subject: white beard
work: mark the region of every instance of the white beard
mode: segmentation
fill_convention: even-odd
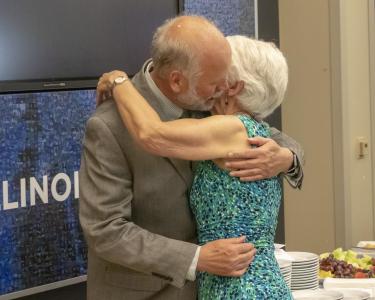
[[[222,91],[216,93],[211,97],[209,99],[205,99],[199,96],[196,91],[195,87],[194,87],[192,88],[191,88],[184,94],[177,96],[177,101],[183,105],[185,109],[192,110],[202,111],[206,111],[211,110],[215,103],[223,93]]]

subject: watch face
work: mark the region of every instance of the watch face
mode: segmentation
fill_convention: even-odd
[[[126,80],[126,77],[122,76],[121,77],[117,77],[114,81],[116,84],[120,84]]]

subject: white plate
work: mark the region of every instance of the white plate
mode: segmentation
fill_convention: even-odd
[[[307,274],[311,274],[315,273],[317,274],[319,273],[319,269],[317,268],[313,268],[309,269],[294,269],[293,268],[292,273],[296,274],[300,274],[302,273]]]
[[[317,283],[312,282],[310,283],[295,283],[292,281],[291,283],[292,287],[300,288],[301,289],[302,287],[306,287],[308,288],[312,287],[316,287],[320,285]]]
[[[291,286],[291,290],[293,291],[308,290],[313,290],[311,291],[318,290],[319,288],[319,286],[311,287],[300,287],[302,288],[298,287],[295,287]]]
[[[299,276],[295,274],[292,273],[292,278],[296,280],[307,280],[314,279],[318,280],[319,279],[318,274],[314,274],[304,275]]]
[[[318,280],[319,279],[318,274],[307,274],[299,275],[299,276],[295,274],[292,273],[292,278],[298,280],[307,280],[314,279]]]
[[[375,278],[367,279],[365,278],[359,279],[333,278],[328,278],[324,279],[323,284],[324,288],[328,289],[335,288],[347,288],[366,289],[375,289]]]
[[[293,266],[292,269],[294,271],[310,271],[312,270],[319,271],[319,266],[317,263],[316,265],[312,265],[306,266],[297,267]]]
[[[297,264],[302,262],[313,261],[319,260],[319,256],[317,254],[306,252],[287,252],[287,254],[293,258],[293,263],[297,263]]]
[[[295,284],[292,282],[291,284],[293,289],[297,289],[301,290],[306,289],[318,288],[319,286],[320,285],[315,283],[305,284]]]
[[[357,247],[360,247],[368,249],[374,249],[375,251],[375,241],[360,241],[359,243],[358,241]],[[370,244],[370,245],[374,247],[371,247],[367,248],[367,247],[365,247]]]
[[[292,276],[292,283],[295,284],[310,284],[314,283],[315,284],[319,282],[320,281],[316,278],[303,280],[295,280]]]
[[[310,269],[293,269],[292,272],[294,274],[317,274],[319,273],[319,269],[317,268],[314,268]]]
[[[340,292],[328,290],[299,290],[301,291],[296,291],[292,293],[293,295],[293,297],[300,297],[305,296],[303,297],[314,296],[329,296],[333,299],[341,299],[345,296]]]
[[[315,274],[317,275],[319,274],[319,270],[318,269],[314,269],[300,270],[296,269],[298,270],[292,270],[292,272],[291,273],[298,276],[309,275]]]
[[[318,263],[316,264],[307,265],[301,266],[294,266],[293,264],[292,270],[319,270],[319,265]]]
[[[281,259],[277,260],[278,264],[281,270],[283,268],[291,267],[292,263],[293,262],[286,260]]]
[[[314,272],[315,273],[292,273],[292,277],[297,279],[310,278],[317,278],[318,280],[318,273]]]
[[[319,266],[318,264],[316,265],[312,265],[300,267],[294,267],[293,265],[292,270],[293,271],[310,271],[314,270],[315,271],[319,271]]]
[[[360,290],[356,289],[352,289],[348,288],[349,289],[343,288],[341,289],[329,289],[331,290],[339,292],[343,294],[346,300],[347,297],[357,297],[360,299],[364,300],[370,298],[370,293]]]
[[[298,260],[292,261],[293,266],[294,265],[299,265],[303,264],[314,263],[319,262],[319,258],[316,258],[307,260],[296,261]]]
[[[291,279],[284,279],[285,282],[289,284],[291,284]]]
[[[300,290],[305,289],[315,289],[319,287],[319,284],[301,284],[297,285],[292,282],[291,285],[292,289],[296,289]]]
[[[294,300],[335,300],[335,299],[329,296],[296,296],[298,297],[294,296],[293,295]]]
[[[281,269],[280,271],[283,273],[288,272],[292,272],[292,268],[287,268],[289,269]]]
[[[319,261],[313,261],[309,262],[298,264],[293,263],[292,266],[292,268],[300,268],[314,266],[319,266]]]
[[[297,288],[302,289],[303,287],[310,288],[314,287],[318,287],[320,285],[317,283],[310,283],[300,284],[296,284],[292,282],[292,284],[291,282],[293,288]]]
[[[312,261],[296,262],[297,263],[293,262],[292,264],[292,267],[299,267],[313,265],[319,264],[319,260],[312,260]]]
[[[283,276],[290,275],[291,277],[292,273],[291,271],[288,272],[281,272],[281,273]]]
[[[319,258],[315,258],[315,259],[300,261],[294,261],[293,260],[292,265],[302,265],[315,263],[319,263],[320,259],[319,261]]]
[[[317,271],[302,271],[296,272],[297,271],[293,272],[292,271],[292,276],[300,277],[309,276],[318,276],[319,272]]]

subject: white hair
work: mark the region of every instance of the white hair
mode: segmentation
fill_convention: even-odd
[[[273,43],[261,41],[238,35],[236,36],[228,36],[227,39],[231,47],[232,53],[232,62],[228,76],[229,83],[231,84],[241,80],[244,82],[244,89],[237,95],[237,99],[241,108],[248,112],[257,119],[263,119],[272,113],[281,103],[284,97],[286,91],[288,79],[288,67],[285,58],[281,52]]]
[[[176,36],[176,27],[180,27],[179,22],[184,18],[189,18],[196,22],[201,23],[200,31],[208,33],[209,32],[214,32],[222,35],[214,23],[201,16],[190,15],[188,16],[180,16],[167,20],[159,27],[158,27],[153,36],[151,48],[151,52],[154,68],[162,78],[165,78],[170,70],[175,69],[179,70],[191,80],[196,80],[196,78],[200,73],[200,52],[196,44],[189,42],[188,38],[182,38],[177,34]]]

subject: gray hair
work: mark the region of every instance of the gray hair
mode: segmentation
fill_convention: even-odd
[[[273,43],[261,41],[238,35],[236,36],[228,36],[227,39],[231,47],[232,53],[232,62],[228,76],[229,83],[233,84],[237,81],[244,80],[244,88],[237,97],[240,107],[258,119],[263,119],[272,113],[281,103],[284,97],[286,91],[288,79],[288,67],[285,58],[281,52]]]
[[[154,68],[162,78],[166,77],[168,72],[172,69],[176,69],[180,71],[191,80],[195,79],[200,72],[200,62],[199,49],[194,43],[188,42],[188,40],[175,35],[175,28],[181,19],[188,17],[194,19],[195,21],[209,26],[202,26],[202,31],[213,30],[219,31],[213,23],[204,17],[190,15],[192,16],[180,16],[165,21],[164,24],[159,27],[154,34],[151,47],[151,52]]]

